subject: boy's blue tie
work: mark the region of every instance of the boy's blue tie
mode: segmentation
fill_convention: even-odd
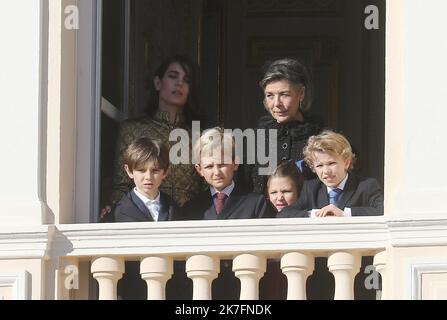
[[[331,190],[328,195],[329,195],[329,204],[333,204],[337,206],[338,200],[342,192],[342,190],[338,188],[334,188],[336,189]]]

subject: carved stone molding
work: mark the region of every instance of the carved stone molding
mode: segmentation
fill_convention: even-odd
[[[30,284],[31,277],[30,273],[24,269],[20,271],[10,272],[11,273],[5,272],[0,273],[0,300],[28,300],[31,298],[30,294],[31,282]]]

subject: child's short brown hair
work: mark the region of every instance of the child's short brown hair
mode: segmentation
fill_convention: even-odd
[[[153,162],[161,169],[165,171],[169,168],[169,153],[168,149],[165,144],[158,140],[152,140],[146,137],[143,137],[136,140],[129,145],[124,154],[123,160],[123,164],[127,166],[129,171],[137,170],[144,167],[148,162]]]
[[[305,161],[314,172],[314,158],[313,154],[316,152],[320,152],[330,154],[335,154],[341,156],[344,160],[351,159],[350,164],[348,170],[351,170],[354,166],[356,159],[355,155],[352,151],[351,145],[347,139],[341,134],[328,130],[326,130],[318,135],[309,137],[307,144],[303,150]]]

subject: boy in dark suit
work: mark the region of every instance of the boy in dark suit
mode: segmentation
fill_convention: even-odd
[[[183,207],[184,218],[189,219],[212,220],[261,218],[274,217],[274,213],[263,195],[245,192],[233,179],[239,165],[234,152],[235,144],[233,135],[217,127],[206,131],[195,144],[193,149],[198,163],[195,167],[200,176],[204,177],[210,188],[198,195]],[[239,298],[239,282],[234,276],[231,266],[231,261],[221,260],[219,277],[213,282],[212,291],[213,299],[222,300],[234,300]]]
[[[239,166],[234,153],[234,138],[231,133],[225,132],[219,128],[214,128],[206,131],[195,144],[194,149],[194,154],[197,158],[199,163],[195,165],[196,170],[206,181],[209,185],[209,189],[198,195],[185,205],[183,209],[185,219],[200,219],[211,220],[216,219],[220,220],[225,219],[244,219],[268,217],[274,217],[263,195],[245,192],[239,185],[234,182],[233,178]]]
[[[129,145],[124,154],[123,161],[124,169],[130,178],[134,181],[135,187],[122,197],[116,206],[113,212],[113,222],[143,222],[147,221],[156,222],[173,220],[176,213],[177,207],[174,201],[166,194],[160,191],[159,187],[168,174],[169,162],[169,152],[166,146],[158,141],[144,137],[138,139]],[[140,272],[140,263],[133,261],[126,261],[125,266],[125,274],[118,284],[118,295],[120,299],[131,300],[145,299],[147,290],[145,282],[141,279]],[[169,291],[167,295],[169,298]]]
[[[165,193],[159,191],[159,187],[168,174],[169,162],[169,151],[161,142],[144,137],[132,142],[125,152],[123,159],[124,169],[128,175],[135,183],[135,187],[122,197],[115,207],[113,214],[115,222],[165,221],[172,220],[176,210],[176,205],[172,199]]]
[[[305,181],[298,201],[281,211],[276,217],[282,218],[301,217],[319,217],[334,216],[339,217],[383,215],[383,193],[377,180],[372,178],[364,178],[356,175],[350,171],[353,167],[355,159],[350,143],[343,135],[329,131],[325,131],[318,135],[310,137],[304,150],[304,156],[305,160],[317,175],[318,179]]]

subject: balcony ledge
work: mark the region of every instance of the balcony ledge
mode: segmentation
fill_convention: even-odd
[[[389,242],[389,234],[386,221],[383,217],[358,217],[354,218],[300,219],[269,219],[247,220],[203,221],[181,221],[162,223],[156,223],[150,222],[142,223],[63,225],[58,225],[52,254],[81,257],[89,257],[95,255],[113,255],[140,256],[166,254],[173,256],[185,258],[184,253],[218,253],[222,257],[248,252],[269,253],[270,258],[274,252],[278,253],[297,250],[319,252],[324,256],[326,251],[360,249],[373,253],[387,246]]]
[[[0,259],[49,259],[61,256],[85,258],[102,255],[123,255],[136,258],[149,255],[168,255],[181,259],[193,253],[215,253],[222,257],[232,258],[236,254],[247,252],[267,253],[271,258],[279,257],[283,253],[293,251],[306,251],[324,257],[328,252],[342,250],[361,250],[364,255],[373,254],[387,247],[447,246],[447,215],[425,215],[414,217],[369,217],[310,219],[279,219],[200,221],[181,221],[157,223],[145,222],[139,223],[82,224],[30,226],[18,227],[4,226],[0,227]]]
[[[49,259],[49,251],[52,237],[53,237],[55,229],[55,225],[44,225],[40,226],[34,226],[16,227],[4,226],[0,227],[0,259]]]

